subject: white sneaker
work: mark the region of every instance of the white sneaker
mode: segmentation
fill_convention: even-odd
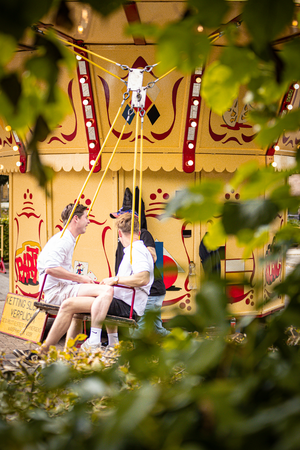
[[[95,344],[91,344],[88,338],[81,346],[80,348],[85,351],[88,352],[95,352],[100,350],[101,348],[101,343]]]

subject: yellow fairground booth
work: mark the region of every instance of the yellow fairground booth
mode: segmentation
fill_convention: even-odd
[[[167,201],[188,184],[210,179],[229,181],[238,167],[245,162],[255,160],[262,166],[277,161],[278,168],[286,167],[292,162],[295,134],[279,143],[280,150],[259,148],[254,140],[255,132],[246,119],[252,104],[243,105],[243,90],[222,118],[213,113],[201,98],[202,69],[198,68],[188,77],[175,70],[162,77],[158,76],[155,64],[155,46],[122,34],[123,27],[130,19],[130,12],[124,7],[106,21],[94,13],[83,38],[76,30],[68,36],[58,33],[59,37],[78,54],[78,69],[71,77],[64,72],[58,82],[68,95],[72,111],[47,139],[39,144],[42,161],[53,168],[56,175],[50,187],[51,197],[47,197],[27,170],[30,162],[16,133],[5,130],[5,124],[1,124],[0,136],[2,147],[0,153],[1,174],[8,174],[10,187],[10,292],[38,298],[37,256],[48,239],[62,228],[60,215],[65,205],[76,200],[92,167],[94,171],[79,201],[89,207],[114,150],[115,152],[89,216],[91,222],[86,233],[81,238],[74,252],[74,271],[85,274],[90,273],[99,280],[113,274],[117,235],[114,220],[108,215],[121,207],[126,186],[133,190],[134,154],[137,146],[139,152],[142,139],[143,153],[142,166],[143,178],[142,191],[148,228],[157,243],[158,259],[167,270],[164,275],[167,292],[163,307],[163,319],[167,320],[179,312],[185,314],[194,312],[193,289],[189,282],[189,269],[194,262],[197,275],[202,271],[199,255],[199,245],[207,229],[205,224],[191,224],[175,218],[165,221],[161,219]],[[284,307],[284,298],[276,298],[265,306],[258,305],[258,299],[269,299],[273,284],[281,280],[284,274],[284,262],[279,260],[266,268],[259,265],[259,259],[268,253],[268,246],[255,252],[246,260],[241,257],[243,249],[236,247],[233,240],[226,241],[221,267],[222,275],[230,281],[231,311],[236,316],[248,314],[262,316]],[[141,20],[155,21],[159,16],[163,22],[178,18],[184,9],[184,2],[133,2]],[[137,108],[130,109],[131,97],[126,99],[126,83],[132,84],[136,102],[143,102],[143,116],[139,115],[139,123],[143,122],[143,130],[136,130]],[[223,200],[240,201],[239,191],[228,191]],[[81,12],[77,3],[68,2],[79,21]],[[273,226],[278,229],[286,220],[283,214]],[[289,101],[297,102],[298,90],[293,89]],[[239,12],[233,7],[227,20],[233,20]],[[106,143],[99,161],[94,163],[105,139]],[[25,51],[16,55],[16,61],[27,56]],[[137,161],[137,185],[139,179],[140,157]],[[211,60],[217,56],[219,50],[216,46]],[[217,46],[225,45],[221,36]],[[241,284],[245,276],[248,281],[247,285]],[[147,87],[139,92],[137,86]]]

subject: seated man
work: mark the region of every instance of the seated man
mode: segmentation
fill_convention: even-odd
[[[104,279],[100,284],[96,284],[87,276],[78,275],[73,273],[71,263],[77,236],[85,232],[89,221],[87,214],[86,207],[78,205],[70,222],[63,236],[61,237],[62,232],[58,233],[49,240],[38,258],[38,268],[40,275],[40,284],[42,285],[44,274],[48,274],[45,285],[45,301],[47,302],[61,305],[57,316],[46,339],[41,348],[42,353],[47,352],[50,345],[56,345],[63,335],[69,330],[67,338],[74,337],[80,332],[77,322],[81,325],[81,321],[73,321],[73,314],[91,312],[91,331],[89,339],[81,346],[84,350],[95,350],[101,345],[101,336],[102,324],[107,314],[123,316],[128,316],[128,293],[131,301],[131,294],[129,290],[117,288],[119,293],[113,300],[114,292],[113,285],[119,283],[129,286],[137,287],[148,286],[148,280],[153,281],[153,265],[151,256],[145,248],[150,264],[145,262],[145,256],[140,263],[139,268],[140,275],[133,270],[124,269],[123,273],[126,277],[121,276]],[[148,294],[144,294],[142,302],[139,295],[136,296],[136,313],[140,315],[144,310]],[[70,215],[74,205],[70,204],[63,210],[62,217],[65,224]],[[139,237],[138,221],[135,221],[134,241],[138,241]],[[116,334],[116,327],[107,326],[108,336]],[[131,216],[130,214],[125,226],[126,231],[129,223],[129,246],[130,242],[130,234]],[[124,223],[117,224],[119,229],[119,236],[123,235],[122,228]],[[145,273],[140,271],[141,267],[146,267]]]
[[[140,233],[139,228],[138,218],[134,215],[134,226],[132,250],[132,265],[130,262],[131,223],[132,219],[132,213],[124,213],[118,217],[117,224],[119,240],[124,248],[124,256],[120,264],[116,277],[112,277],[102,280],[101,285],[106,285],[111,286],[114,284],[129,286],[137,288],[135,298],[134,309],[136,316],[142,316],[145,310],[149,294],[154,278],[154,265],[152,256],[145,245],[139,238]],[[129,316],[132,295],[131,290],[114,287],[114,297],[107,314]],[[115,327],[113,332],[117,333],[117,327]]]
[[[98,323],[102,323],[106,315],[113,296],[113,289],[107,286],[101,286],[95,283],[90,277],[76,274],[72,272],[72,258],[76,242],[76,238],[81,234],[85,233],[87,227],[90,222],[87,216],[87,208],[79,203],[76,208],[73,216],[62,237],[62,232],[56,233],[47,243],[38,258],[37,268],[39,272],[40,289],[47,273],[47,278],[44,286],[45,302],[61,305],[59,313],[51,329],[45,342],[42,347],[42,352],[46,352],[50,345],[55,345],[68,330],[66,341],[70,338],[75,338],[77,334],[81,332],[82,325],[82,321],[73,319],[74,312],[78,313],[91,311],[92,321],[92,328],[94,339],[93,343],[99,345],[101,338],[101,328]],[[74,206],[73,204],[69,204],[64,209],[61,215],[64,225],[67,223]]]
[[[147,229],[147,222],[145,214],[145,208],[143,200],[141,200],[141,222],[140,239],[145,245],[151,254],[154,262],[154,279],[147,302],[145,313],[151,311],[153,319],[153,331],[158,335],[163,337],[167,335],[171,332],[165,328],[164,328],[161,316],[161,308],[166,292],[165,285],[161,273],[156,265],[157,257],[154,239],[151,234]],[[111,218],[115,219],[127,212],[131,212],[132,204],[132,194],[129,188],[126,187],[124,194],[123,204],[119,211],[110,214]],[[145,315],[143,315],[140,319],[138,324],[140,328],[131,330],[130,336],[134,338],[140,338],[145,331],[146,326]],[[123,246],[119,240],[116,252],[115,265],[115,273],[117,274],[119,267],[124,255],[124,250]],[[135,197],[135,216],[139,208],[139,190],[136,186]]]

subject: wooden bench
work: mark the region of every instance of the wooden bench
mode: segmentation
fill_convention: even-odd
[[[137,322],[133,318],[119,317],[121,316],[106,315],[105,323],[114,325],[119,326],[124,326],[134,328],[138,328]],[[38,309],[47,312],[45,313],[52,316],[56,316],[59,310],[60,306],[38,301],[34,302],[34,306]],[[77,319],[80,319],[84,321],[90,321],[91,319],[90,313],[76,313],[73,317]]]
[[[45,282],[47,277],[47,273],[44,278],[42,286],[39,294],[38,301],[34,302],[34,306],[38,309],[36,311],[23,329],[20,334],[22,335],[33,321],[37,315],[40,311],[44,311],[46,314],[46,319],[44,328],[43,333],[46,326],[47,320],[50,316],[55,317],[59,310],[59,306],[41,301],[42,295],[44,288]],[[121,285],[114,285],[115,287],[119,287],[132,290],[132,298],[131,303],[130,314],[128,318],[119,316],[107,315],[104,322],[105,323],[117,326],[129,327],[134,328],[138,328],[137,322],[133,319],[133,315],[135,296],[135,288],[127,286]],[[90,313],[86,312],[88,313],[74,314],[75,318],[81,319],[84,321],[90,321],[91,319]]]

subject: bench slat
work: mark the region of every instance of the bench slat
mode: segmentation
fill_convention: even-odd
[[[117,316],[107,315],[105,321],[107,323],[119,326],[125,326],[129,327],[138,328],[137,322],[133,319],[122,317]],[[49,314],[57,315],[60,306],[42,302],[35,301],[34,304],[35,307]],[[78,313],[73,316],[78,319],[91,321],[91,317],[89,313]]]

